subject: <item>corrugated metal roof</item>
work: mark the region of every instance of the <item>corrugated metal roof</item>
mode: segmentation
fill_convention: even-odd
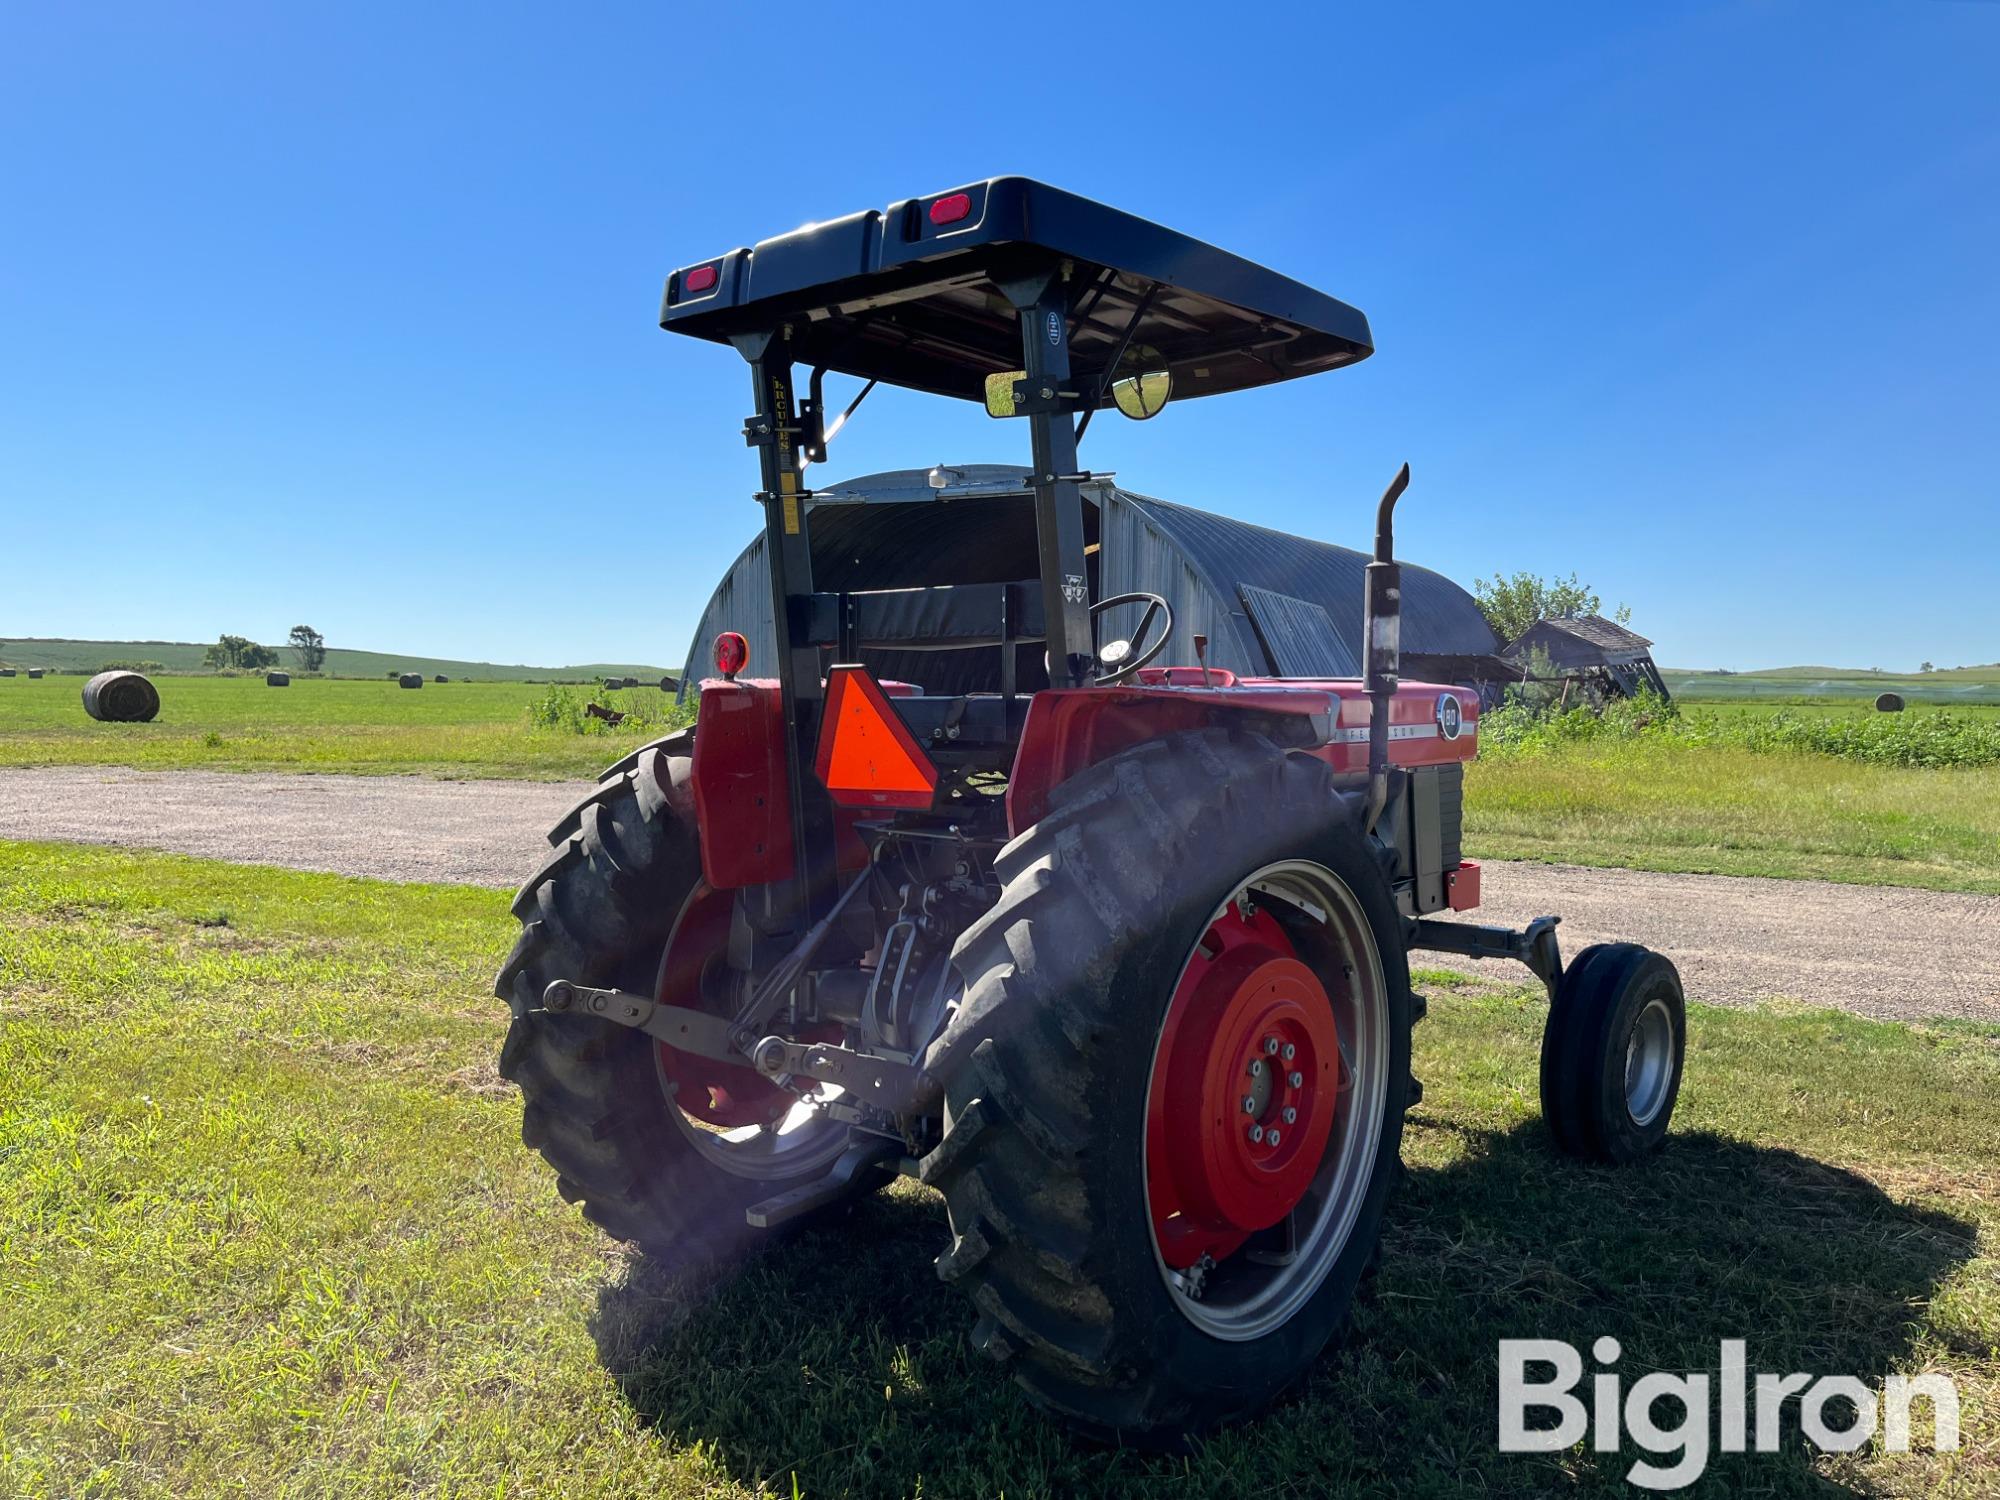
[[[1513,658],[1539,646],[1546,650],[1559,641],[1576,642],[1610,656],[1644,654],[1653,642],[1625,627],[1598,615],[1543,620],[1538,622],[1507,647],[1505,654]]]
[[[1320,604],[1244,584],[1238,589],[1253,625],[1279,676],[1310,678],[1340,678],[1360,675],[1358,640],[1361,629],[1357,620],[1350,632],[1342,632]]]
[[[1150,516],[1205,570],[1214,585],[1231,593],[1245,584],[1321,604],[1337,622],[1351,616],[1357,655],[1367,555],[1360,551],[1284,533],[1206,511],[1121,491],[1123,496]],[[1404,563],[1402,645],[1404,651],[1440,654],[1493,654],[1500,643],[1470,594],[1451,580],[1426,568]],[[1357,526],[1367,525],[1366,511],[1357,506]]]
[[[1343,653],[1337,675],[1358,674],[1365,554],[1104,485],[1086,486],[1086,540],[1102,547],[1091,559],[1093,598],[1140,590],[1167,596],[1175,613],[1175,633],[1161,664],[1194,664],[1193,637],[1209,637],[1208,664],[1253,674],[1298,673],[1270,652],[1250,619],[1243,590],[1261,591],[1319,611],[1324,624],[1307,621],[1290,606],[1273,604],[1274,611],[1332,635],[1319,650]],[[903,470],[825,485],[808,508],[816,590],[826,592],[1028,580],[1037,575],[1032,502],[1025,489],[1018,498],[942,498],[927,485],[927,470]],[[1470,657],[1493,655],[1499,643],[1469,593],[1438,573],[1405,563],[1402,641],[1405,652]],[[748,546],[715,591],[692,642],[686,674],[694,681],[707,673],[709,643],[720,630],[739,630],[751,641],[754,662],[769,663],[776,649],[762,536]],[[997,669],[997,652],[864,652],[876,672],[918,682],[933,691],[977,691]],[[1017,466],[968,465],[962,471],[975,486],[1019,483],[1028,471]],[[1021,686],[1031,688],[1040,677],[1040,649],[1023,650]],[[1106,619],[1106,639],[1132,627],[1134,619]],[[1357,528],[1368,519],[1357,506]]]

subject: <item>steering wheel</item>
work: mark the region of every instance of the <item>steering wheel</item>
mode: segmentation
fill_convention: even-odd
[[[1157,658],[1166,647],[1173,629],[1173,612],[1166,598],[1152,593],[1134,592],[1103,599],[1093,604],[1089,612],[1093,620],[1106,611],[1123,605],[1142,604],[1146,607],[1131,638],[1107,643],[1098,650],[1098,662],[1103,671],[1093,680],[1099,686],[1114,685],[1125,681]],[[1154,624],[1162,615],[1165,619],[1155,638],[1151,633]]]

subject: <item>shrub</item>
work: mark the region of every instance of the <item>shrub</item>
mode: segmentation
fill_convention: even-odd
[[[692,722],[693,710],[650,688],[598,695],[604,705],[625,714],[623,720],[615,725],[587,713],[586,706],[593,698],[569,685],[554,684],[528,705],[527,716],[531,728],[569,734],[597,736],[641,735],[655,737]]]

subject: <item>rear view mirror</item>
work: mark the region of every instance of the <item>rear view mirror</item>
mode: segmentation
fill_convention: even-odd
[[[991,374],[986,377],[984,393],[985,407],[990,417],[1005,418],[1017,415],[1014,390],[1016,382],[1026,379],[1024,370]]]
[[[1116,407],[1124,416],[1136,420],[1146,420],[1158,414],[1171,399],[1172,381],[1170,372],[1161,370],[1120,378],[1112,384],[1112,393]],[[991,399],[989,386],[989,411]]]

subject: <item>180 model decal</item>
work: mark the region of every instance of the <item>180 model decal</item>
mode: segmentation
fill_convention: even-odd
[[[1435,712],[1436,723],[1440,736],[1447,741],[1453,741],[1458,738],[1462,728],[1462,709],[1456,694],[1446,692],[1438,696]]]

